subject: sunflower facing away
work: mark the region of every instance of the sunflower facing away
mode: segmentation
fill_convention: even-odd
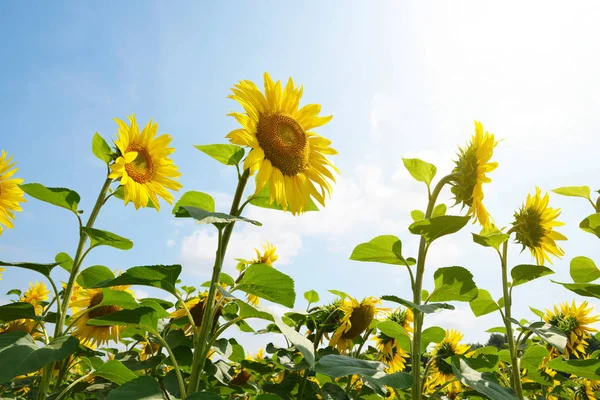
[[[272,267],[274,262],[278,259],[278,255],[276,253],[276,247],[268,242],[263,246],[263,253],[261,254],[259,250],[255,249],[256,255],[257,253],[257,258],[250,261],[250,264],[264,264]],[[247,294],[247,298],[249,303],[255,306],[259,304],[260,300],[259,297],[251,294]]]
[[[554,306],[553,310],[546,310],[546,314],[544,317],[545,322],[555,326],[565,333],[567,337],[567,344],[564,350],[564,356],[568,359],[571,355],[577,358],[585,357],[587,342],[592,333],[598,330],[588,325],[600,321],[600,315],[590,316],[589,314],[593,311],[593,307],[588,307],[588,303],[584,302],[577,306],[574,301],[570,304],[567,302],[561,304],[560,307]],[[551,352],[551,356],[558,355],[558,351],[552,347]]]
[[[354,298],[348,296],[341,304],[340,309],[343,313],[339,326],[335,331],[329,343],[330,346],[338,349],[342,353],[349,351],[353,346],[353,340],[367,330],[375,317],[388,310],[379,307],[381,300],[375,297],[368,297],[359,302]]]
[[[386,372],[391,373],[403,371],[405,369],[406,359],[411,355],[403,349],[402,349],[396,339],[388,336],[381,332],[379,332],[374,339],[376,342],[376,347],[379,353],[377,359],[389,366],[386,370]],[[397,309],[385,319],[395,322],[399,324],[410,334],[413,332],[412,323],[414,319],[412,311],[408,309]]]
[[[150,120],[141,133],[136,122],[135,116],[131,114],[129,127],[123,120],[115,119],[118,125],[118,136],[115,143],[119,151],[120,155],[110,167],[112,172],[108,175],[111,179],[120,179],[120,183],[124,189],[124,197],[125,205],[132,201],[137,209],[147,206],[149,199],[158,212],[160,206],[157,195],[161,197],[171,205],[173,201],[173,196],[167,189],[177,191],[183,186],[173,179],[181,175],[177,167],[168,156],[176,150],[168,146],[171,141],[171,136],[166,134],[156,137],[158,125]]]
[[[36,316],[41,316],[44,310],[44,306],[42,302],[48,300],[48,294],[50,293],[47,287],[41,282],[34,283],[31,283],[29,288],[20,299],[20,302],[27,302],[34,306],[34,311]],[[35,338],[39,337],[39,332],[34,332],[35,326],[37,325],[35,321],[30,319],[21,319],[10,322],[6,328],[6,332],[15,331],[24,331],[31,334]]]
[[[108,343],[110,340],[119,341],[121,328],[122,327],[114,325],[108,326],[98,326],[86,325],[90,319],[98,318],[124,309],[115,305],[109,305],[103,306],[90,310],[90,308],[97,306],[103,301],[104,295],[102,289],[83,289],[79,291],[77,300],[70,303],[70,305],[73,309],[78,308],[82,310],[70,317],[75,321],[74,324],[73,336],[79,339],[81,343],[90,346],[100,346]],[[131,292],[127,286],[115,286],[110,289]]]
[[[475,120],[475,133],[466,148],[459,148],[460,152],[453,172],[454,176],[452,183],[452,192],[455,196],[456,204],[461,203],[469,209],[467,215],[473,215],[475,222],[479,222],[483,226],[487,226],[490,222],[490,216],[483,204],[484,193],[483,192],[483,183],[488,183],[492,180],[485,174],[496,169],[499,163],[494,162],[490,162],[493,155],[493,151],[498,143],[495,139],[493,134],[484,131],[483,125],[479,122]]]
[[[200,327],[204,313],[206,300],[208,296],[208,291],[205,291],[194,298],[185,302],[186,305],[189,310],[194,322],[194,326]],[[184,318],[188,319],[185,309],[182,307],[170,314],[170,318],[175,319]],[[217,325],[222,309],[222,305],[216,312],[213,321],[213,329]],[[192,325],[188,323],[184,329],[187,335],[192,333]],[[216,297],[217,301],[222,298],[221,292],[217,292]]]
[[[468,350],[470,346],[458,343],[463,339],[463,334],[455,330],[450,329],[446,331],[445,338],[438,344],[434,348],[431,353],[431,356],[436,358],[431,363],[430,372],[426,382],[426,387],[428,392],[434,391],[437,387],[446,383],[454,378],[452,366],[445,361],[445,359],[454,355],[458,355],[465,354]],[[458,380],[446,386],[446,390],[452,393],[460,391],[461,384]]]
[[[565,236],[553,229],[564,224],[563,222],[556,221],[562,210],[548,207],[549,199],[548,192],[543,197],[540,190],[537,186],[535,195],[528,194],[526,201],[519,211],[514,214],[515,221],[512,224],[512,229],[516,234],[516,241],[522,245],[523,249],[528,248],[536,260],[539,265],[544,265],[545,260],[551,263],[550,255],[560,257],[566,253],[557,245],[556,241],[561,240],[568,240]]]
[[[270,203],[275,202],[285,210],[289,209],[295,215],[306,212],[311,196],[324,206],[326,195],[330,195],[332,189],[331,182],[335,182],[335,178],[330,169],[340,173],[337,169],[325,156],[338,153],[330,147],[331,142],[310,130],[330,122],[332,116],[318,116],[321,106],[317,104],[309,104],[299,109],[299,104],[303,91],[303,87],[297,88],[290,77],[284,89],[279,81],[274,82],[266,72],[264,78],[265,94],[251,81],[241,81],[231,89],[233,93],[229,97],[240,103],[246,113],[230,113],[243,126],[226,135],[233,144],[252,147],[244,163],[244,168],[253,174],[258,170],[256,189],[257,193],[268,184],[270,191]]]
[[[13,212],[22,211],[22,209],[19,203],[28,201],[24,197],[24,192],[18,185],[22,183],[22,179],[15,178],[11,177],[18,171],[18,168],[12,168],[17,164],[11,163],[12,159],[3,149],[0,156],[0,236],[3,231],[3,224],[7,229],[15,227],[14,226],[11,220],[15,219]]]

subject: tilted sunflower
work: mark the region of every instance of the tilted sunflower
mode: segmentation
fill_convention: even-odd
[[[574,399],[581,400],[598,400],[599,397],[598,394],[600,391],[600,381],[596,380],[591,380],[584,378],[578,379],[579,386],[576,389],[574,393]],[[571,379],[576,379],[573,375]]]
[[[483,184],[491,182],[491,179],[485,174],[491,172],[497,168],[498,162],[490,162],[493,155],[493,151],[498,143],[495,139],[493,134],[484,131],[483,125],[479,121],[475,121],[475,133],[472,138],[470,143],[464,148],[459,148],[458,160],[454,161],[456,165],[452,172],[454,176],[451,182],[452,187],[451,190],[455,197],[456,204],[462,203],[463,207],[468,207],[468,215],[474,216],[474,222],[478,222],[485,227],[491,222],[490,216],[483,204],[484,195],[483,190]]]
[[[0,156],[0,235],[2,235],[4,225],[7,229],[15,227],[12,222],[15,218],[13,213],[23,211],[19,203],[28,201],[24,197],[24,192],[19,186],[24,180],[12,177],[18,170],[18,168],[12,168],[17,164],[12,162],[12,157],[8,157],[8,155],[3,149]]]
[[[398,342],[395,338],[390,337],[381,332],[380,332],[373,338],[376,342],[376,347],[379,353],[378,352],[377,360],[383,362],[388,365],[386,372],[391,373],[403,371],[406,365],[406,360],[410,355],[408,352],[401,348]],[[392,321],[401,325],[410,335],[413,331],[412,325],[414,318],[412,311],[409,309],[402,310],[399,308],[389,315],[386,319]]]
[[[278,259],[278,255],[276,253],[276,247],[270,243],[267,242],[263,247],[262,255],[258,249],[255,249],[256,254],[257,258],[250,261],[250,264],[264,264],[272,267],[274,262]],[[257,295],[247,294],[247,298],[249,303],[255,306],[259,305],[260,299]]]
[[[161,346],[157,343],[156,343],[149,340],[144,342],[141,350],[139,354],[139,358],[143,361],[148,359],[152,357],[156,354],[160,347]]]
[[[432,392],[438,387],[453,379],[454,377],[452,366],[445,361],[445,359],[454,355],[460,355],[465,354],[469,349],[470,346],[458,343],[463,339],[463,334],[452,329],[446,330],[445,338],[438,344],[434,348],[431,353],[431,357],[435,357],[431,362],[429,375],[427,376],[425,385],[428,392]],[[447,385],[445,390],[451,393],[455,393],[461,391],[461,384],[458,380]]]
[[[343,314],[338,327],[335,331],[329,343],[330,346],[338,349],[342,353],[349,351],[353,346],[353,340],[359,336],[368,329],[372,321],[378,316],[388,310],[380,307],[381,300],[375,297],[366,297],[359,303],[355,298],[348,296],[343,301],[340,307]]]
[[[48,299],[48,295],[50,292],[46,286],[46,285],[41,282],[34,282],[36,283],[31,283],[29,288],[20,299],[20,302],[27,302],[34,306],[34,311],[36,316],[41,316],[44,310],[44,302]],[[30,334],[35,338],[39,337],[40,333],[34,330],[37,324],[34,320],[28,319],[21,319],[10,322],[6,328],[6,332],[17,331],[24,331]]]
[[[102,317],[123,310],[123,308],[116,305],[108,305],[102,306],[92,309],[102,303],[104,296],[102,289],[95,289],[91,288],[80,290],[77,300],[70,303],[71,308],[77,308],[82,310],[72,316],[74,329],[72,335],[80,340],[81,343],[91,347],[105,345],[111,340],[118,342],[120,338],[120,334],[122,327],[117,325],[103,326],[86,325],[90,319]],[[116,286],[111,288],[112,290],[125,291],[132,293],[128,286]]]
[[[206,302],[208,295],[208,291],[200,293],[192,299],[185,302],[185,304],[189,311],[196,327],[200,327],[204,313]],[[186,311],[184,307],[181,307],[170,314],[170,318],[175,319],[186,318],[186,322],[188,319]],[[213,330],[217,325],[222,309],[221,305],[216,311],[213,320]],[[192,333],[192,325],[188,323],[183,328],[187,335]],[[216,297],[217,301],[222,298],[221,292],[217,292]],[[223,288],[226,285],[222,285]]]
[[[111,179],[120,179],[120,183],[124,189],[124,197],[125,205],[132,201],[136,209],[147,206],[149,199],[158,212],[160,208],[158,195],[170,204],[174,201],[173,196],[167,189],[177,191],[183,186],[173,179],[181,175],[177,167],[169,157],[176,149],[168,147],[171,141],[171,136],[166,134],[156,137],[158,125],[150,120],[141,133],[136,122],[135,116],[131,114],[129,127],[123,120],[115,119],[118,125],[118,136],[115,143],[119,151],[119,156],[110,167],[112,172],[108,175]]]
[[[573,356],[577,358],[581,358],[585,356],[586,352],[587,341],[590,337],[592,333],[598,331],[590,325],[600,321],[600,315],[590,316],[589,314],[593,311],[593,307],[588,307],[588,302],[583,302],[578,307],[574,301],[570,304],[567,302],[562,303],[560,307],[554,306],[553,310],[547,310],[544,318],[545,322],[557,327],[567,336],[567,344],[563,353],[566,358]],[[553,346],[550,350],[552,356],[559,355],[558,351]]]
[[[543,197],[540,190],[537,186],[535,195],[528,194],[526,201],[519,211],[514,214],[514,220],[511,230],[516,233],[516,241],[523,246],[523,249],[528,248],[538,264],[543,266],[545,261],[552,263],[550,256],[560,257],[566,253],[557,245],[556,241],[563,240],[568,240],[565,236],[553,229],[565,224],[555,219],[560,215],[561,210],[548,207],[549,201],[549,196],[547,192]]]
[[[257,170],[256,193],[260,191],[268,184],[270,191],[270,203],[275,202],[285,210],[289,209],[295,215],[307,211],[311,196],[324,206],[326,196],[331,194],[332,189],[331,182],[335,182],[335,178],[331,171],[339,172],[326,156],[338,153],[330,147],[331,141],[311,131],[329,122],[333,116],[318,116],[322,106],[315,104],[309,104],[299,109],[299,104],[303,91],[302,87],[296,88],[291,78],[283,90],[280,81],[274,82],[268,74],[264,73],[264,95],[252,81],[241,81],[231,89],[233,93],[229,97],[240,103],[246,113],[229,113],[242,125],[241,129],[232,130],[227,136],[232,143],[252,148],[244,163],[244,167],[253,175]]]

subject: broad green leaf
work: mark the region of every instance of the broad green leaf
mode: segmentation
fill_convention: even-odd
[[[234,165],[238,164],[243,157],[245,153],[245,149],[237,145],[227,144],[213,144],[211,145],[194,145],[195,148],[208,155],[223,164],[228,165]]]
[[[260,222],[252,220],[239,216],[232,216],[224,213],[216,212],[209,212],[209,211],[194,207],[182,206],[184,207],[180,207],[185,210],[189,215],[197,221],[202,224],[227,224],[232,223],[238,221],[247,222],[259,226],[263,226]],[[180,217],[184,218],[187,216],[180,216],[176,214],[176,217]]]
[[[87,268],[81,271],[76,280],[76,281],[81,287],[85,289],[93,287],[99,283],[114,278],[114,274],[107,266],[95,265]]]
[[[228,274],[223,272],[221,272],[219,280],[221,281],[219,282],[227,285],[227,286],[231,287],[235,286],[235,282],[233,278]],[[205,287],[210,287],[211,281],[206,281],[200,286]]]
[[[596,213],[598,214],[593,214],[584,219],[579,225],[581,229],[585,231],[593,234],[600,238],[600,213]]]
[[[410,374],[403,372],[397,372],[395,373],[377,374],[371,377],[367,376],[362,377],[368,383],[377,383],[381,390],[384,387],[400,389],[407,389],[413,386],[413,378]],[[380,394],[386,393],[381,391]]]
[[[429,301],[470,301],[478,295],[478,289],[473,280],[472,274],[466,269],[462,267],[455,266],[439,268],[434,274],[434,280],[435,288],[429,297]]]
[[[282,398],[278,395],[270,393],[262,393],[264,394],[260,394],[255,397],[254,400],[281,400]]]
[[[260,311],[267,312],[273,317],[273,320],[281,332],[296,348],[304,356],[305,360],[311,367],[314,366],[315,358],[313,343],[304,336],[289,326],[276,314],[271,312],[263,307],[258,307]]]
[[[107,164],[111,161],[112,156],[113,152],[103,137],[96,132],[93,138],[92,143],[92,151],[95,156]]]
[[[197,392],[187,396],[185,400],[222,400],[222,397],[217,394],[213,392]]]
[[[421,352],[425,352],[430,343],[440,343],[444,339],[445,335],[445,331],[442,327],[433,326],[435,327],[430,327],[426,329],[422,332],[421,343]]]
[[[130,240],[110,232],[92,228],[83,227],[79,228],[90,238],[92,247],[100,246],[104,245],[123,250],[130,250],[133,246],[133,242]]]
[[[517,400],[516,396],[511,388],[505,388],[498,384],[493,374],[486,372],[478,372],[469,365],[465,359],[453,355],[452,360],[452,367],[454,374],[463,384],[488,397],[495,400]]]
[[[164,307],[158,302],[152,299],[145,298],[147,299],[142,299],[138,302],[140,306],[153,308],[157,314],[158,319],[162,319],[170,317],[170,313],[166,311]]]
[[[99,376],[110,381],[119,385],[121,385],[129,381],[136,379],[137,376],[120,361],[116,360],[109,360],[97,369],[94,373],[95,376]]]
[[[400,347],[405,350],[410,350],[411,340],[406,331],[401,325],[393,321],[389,320],[387,320],[377,323],[377,327],[381,332],[387,336],[395,339]]]
[[[470,219],[470,216],[441,216],[413,222],[409,227],[409,231],[414,234],[421,235],[430,243],[443,236],[457,232],[465,226]]]
[[[248,197],[248,200],[251,205],[262,208],[278,210],[283,210],[283,207],[279,205],[274,201],[272,204],[270,201],[270,190],[268,182],[264,188],[260,191]],[[319,211],[319,209],[316,205],[311,197],[306,211]]]
[[[341,298],[342,300],[350,296],[346,293],[342,291],[336,290],[330,289],[332,290],[327,290],[331,293]]]
[[[570,263],[570,274],[572,278],[575,283],[588,283],[600,278],[600,271],[595,264],[594,261],[589,258],[583,256],[579,256],[572,259]]]
[[[534,308],[530,306],[529,305],[529,309],[536,315],[541,318],[544,318],[545,314],[544,312],[538,309]]]
[[[23,262],[8,262],[0,261],[0,267],[6,267],[4,266],[21,268],[35,271],[47,277],[50,277],[50,273],[53,268],[60,264],[58,263],[46,264],[42,264]]]
[[[546,366],[557,371],[566,373],[593,380],[600,380],[600,359],[584,359],[580,360],[576,359],[570,360],[565,360],[561,357],[557,357],[550,361]]]
[[[194,207],[205,210],[209,212],[215,212],[215,202],[213,198],[209,195],[205,193],[196,191],[188,191],[182,195],[173,208],[172,213],[177,217],[181,217],[190,218],[189,212],[182,207]]]
[[[141,307],[134,309],[126,309],[114,312],[110,314],[91,319],[87,323],[87,325],[98,326],[129,325],[130,324],[138,326],[152,331],[157,329],[158,317],[156,310],[150,307]]]
[[[36,318],[35,310],[32,304],[25,302],[16,302],[14,303],[10,303],[0,306],[0,322],[7,323],[15,320],[22,319],[30,319],[35,320]]]
[[[423,313],[428,314],[436,312],[443,309],[454,310],[455,308],[454,306],[446,303],[432,303],[417,305],[412,302],[398,297],[394,295],[385,295],[381,297],[383,301],[384,300],[393,302],[398,303],[405,306],[413,311],[419,311]]]
[[[413,221],[417,221],[422,220],[425,218],[425,214],[423,211],[419,210],[415,210],[411,211],[411,217]]]
[[[555,193],[564,196],[579,197],[585,198],[590,200],[590,188],[587,186],[566,186],[568,187],[563,187],[551,190]]]
[[[446,215],[447,207],[446,205],[442,203],[443,204],[438,204],[433,210],[431,216],[432,218]]]
[[[127,382],[121,386],[115,389],[110,391],[107,397],[107,400],[164,400],[165,398],[159,384],[155,378],[145,375],[136,378]]]
[[[115,290],[108,288],[102,288],[102,299],[100,303],[97,304],[100,306],[108,306],[115,305],[125,309],[134,309],[139,306],[132,294],[126,291],[122,290]]]
[[[265,264],[255,264],[248,267],[236,287],[236,289],[291,308],[294,306],[295,298],[294,282],[292,278],[272,267]]]
[[[498,310],[499,309],[497,303],[493,299],[491,295],[488,291],[483,289],[479,289],[477,296],[469,302],[471,309],[476,317],[488,314]]]
[[[65,188],[48,188],[38,183],[29,183],[25,184],[19,185],[22,190],[30,196],[37,199],[71,211],[77,214],[77,210],[80,199],[80,197],[78,193],[72,190]]]
[[[123,186],[119,186],[113,193],[113,196],[118,199],[123,200],[124,200],[124,188]],[[147,202],[146,208],[156,208],[154,204],[152,203],[151,199],[148,199],[148,204]]]
[[[551,282],[559,284],[567,289],[572,291],[582,296],[587,297],[600,298],[600,285],[592,283],[564,283],[553,281]]]
[[[130,268],[124,272],[119,276],[96,283],[94,287],[108,287],[126,285],[137,285],[154,287],[162,289],[172,294],[176,293],[175,285],[182,269],[181,265],[176,264],[174,265],[162,265],[140,266]]]
[[[21,290],[17,289],[10,289],[6,294],[7,296],[12,295],[17,295],[15,296],[20,297],[22,293]]]
[[[499,333],[506,334],[506,328],[504,327],[494,327],[486,330],[485,332],[490,333]]]
[[[326,355],[320,359],[314,368],[316,372],[335,378],[356,374],[362,376],[382,376],[384,373],[385,366],[383,363],[375,361],[369,361],[341,355]]]
[[[272,315],[268,312],[260,311],[250,305],[239,299],[235,300],[239,307],[239,316],[246,319],[249,318],[255,318],[262,319],[274,322]]]
[[[547,267],[539,265],[516,265],[511,271],[512,282],[512,286],[514,287],[547,275],[554,274],[554,271]]]
[[[544,346],[538,345],[533,345],[528,347],[520,359],[520,367],[524,369],[533,370],[537,370],[540,366],[543,359],[549,355],[549,351]]]
[[[416,158],[412,159],[402,158],[404,165],[413,178],[418,181],[426,183],[429,186],[432,180],[435,176],[437,170],[435,166],[422,160]]]
[[[532,332],[551,345],[561,352],[563,352],[565,347],[567,343],[567,338],[565,334],[558,328],[550,324],[548,324],[542,321],[534,322],[527,326],[511,318],[511,322],[515,323],[524,329]]]
[[[319,297],[318,293],[314,290],[310,290],[304,293],[304,297],[308,302],[310,304],[319,302]]]
[[[494,249],[499,250],[500,246],[507,240],[509,239],[509,235],[503,233],[499,231],[493,233],[487,234],[477,234],[473,233],[472,236],[474,242],[482,246],[496,248]]]
[[[397,265],[406,265],[401,253],[402,249],[402,243],[396,236],[390,235],[381,235],[383,236],[378,236],[366,243],[362,243],[355,247],[350,257],[350,260],[369,262],[376,262]]]
[[[55,262],[60,264],[59,265],[65,270],[70,273],[72,269],[73,265],[73,260],[69,254],[62,252],[58,253],[55,257]]]

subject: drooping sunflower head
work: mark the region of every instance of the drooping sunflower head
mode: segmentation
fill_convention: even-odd
[[[567,344],[564,350],[564,354],[568,359],[571,355],[577,358],[585,356],[587,343],[592,333],[598,330],[589,325],[600,321],[600,315],[589,316],[593,310],[586,301],[577,306],[574,301],[570,304],[567,302],[562,303],[560,307],[554,306],[553,310],[547,310],[544,319],[547,323],[557,327],[567,335]],[[551,351],[556,354],[556,351],[553,347]]]
[[[140,360],[144,361],[156,355],[160,347],[160,345],[151,341],[146,341],[143,345],[139,355]]]
[[[449,363],[445,361],[449,356],[465,354],[468,350],[470,346],[459,343],[463,339],[463,334],[453,329],[448,329],[443,340],[435,346],[430,355],[434,358],[431,363],[430,372],[426,384],[428,390],[432,390],[437,387],[444,384],[454,378],[452,367]],[[456,391],[460,389],[460,382],[453,382],[447,390]]]
[[[479,122],[475,120],[475,132],[469,144],[464,148],[459,149],[458,159],[455,162],[456,165],[453,171],[454,178],[451,182],[452,186],[451,190],[455,197],[456,203],[468,208],[468,214],[474,217],[474,222],[478,222],[483,226],[487,226],[491,221],[490,215],[483,204],[484,193],[483,192],[483,184],[491,182],[491,179],[485,174],[496,169],[498,165],[496,162],[490,162],[493,155],[493,151],[498,143],[495,139],[493,134],[484,131],[483,125]]]
[[[330,346],[336,348],[342,353],[346,352],[353,347],[353,340],[367,330],[374,319],[387,310],[380,307],[381,300],[375,297],[368,297],[359,302],[354,298],[349,296],[344,299],[340,308],[343,313],[343,316],[329,343]]]
[[[200,327],[203,319],[206,303],[208,296],[208,291],[204,291],[192,299],[185,302],[185,304],[191,315],[195,326]],[[182,305],[180,308],[170,314],[170,318],[175,319],[184,318],[188,318],[185,308]],[[213,320],[213,330],[216,326],[221,315],[223,306],[220,306],[216,311]],[[186,333],[192,333],[192,325],[188,323],[185,327]],[[216,299],[219,299],[223,296],[217,291]]]
[[[231,142],[238,145],[252,147],[244,163],[244,168],[253,174],[258,170],[256,192],[260,191],[268,184],[270,191],[270,203],[275,202],[285,210],[289,210],[295,215],[307,211],[311,196],[324,206],[326,197],[331,194],[331,182],[336,182],[331,170],[340,173],[326,156],[336,154],[335,150],[330,147],[331,141],[320,136],[310,130],[328,123],[332,116],[319,117],[321,105],[311,104],[298,108],[303,91],[303,87],[297,88],[290,77],[284,89],[279,81],[273,82],[268,73],[264,73],[264,95],[252,81],[241,81],[230,90],[234,93],[228,97],[240,102],[246,113],[230,113],[243,127],[235,130],[226,135]]]
[[[173,196],[168,190],[178,191],[183,186],[174,179],[181,175],[177,167],[169,157],[176,149],[168,147],[171,141],[171,136],[166,134],[156,137],[158,125],[150,120],[141,133],[140,132],[134,115],[129,117],[130,125],[119,119],[114,119],[119,126],[117,137],[115,141],[119,154],[115,162],[110,166],[111,170],[109,177],[113,179],[120,179],[120,183],[124,189],[124,197],[125,205],[132,201],[137,209],[147,206],[149,199],[158,212],[160,208],[158,195],[171,205],[173,201]]]
[[[376,342],[376,347],[379,351],[378,360],[388,364],[388,368],[385,370],[389,373],[398,372],[404,370],[406,363],[406,359],[410,356],[408,352],[401,348],[397,340],[388,336],[382,332],[380,332],[373,338]],[[401,325],[410,335],[413,331],[412,323],[414,319],[412,311],[408,308],[404,309],[398,308],[387,316],[386,319],[392,321]]]
[[[537,186],[535,195],[528,194],[525,204],[514,215],[515,220],[512,224],[512,229],[516,234],[516,241],[522,245],[523,249],[528,248],[536,260],[539,265],[544,265],[545,260],[551,263],[550,255],[560,257],[564,255],[564,251],[557,245],[556,241],[563,240],[568,240],[565,236],[554,230],[554,228],[565,224],[556,220],[560,214],[561,209],[554,209],[549,207],[549,196],[547,192],[543,197],[540,190]]]
[[[3,231],[3,226],[8,229],[14,227],[12,221],[15,217],[13,213],[23,211],[19,203],[28,201],[24,197],[24,192],[19,186],[24,180],[12,177],[18,170],[18,168],[12,168],[17,164],[12,162],[12,157],[8,157],[8,155],[3,149],[0,156],[0,236]]]
[[[592,380],[584,378],[576,379],[578,385],[574,392],[574,399],[585,400],[597,400],[599,396],[597,395],[600,391],[600,381],[596,380]]]

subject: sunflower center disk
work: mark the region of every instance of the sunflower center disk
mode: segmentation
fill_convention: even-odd
[[[257,128],[256,136],[260,146],[265,151],[265,158],[269,160],[273,166],[279,169],[285,176],[294,176],[306,169],[308,165],[309,155],[309,145],[306,134],[298,122],[292,117],[279,113],[268,113],[260,116]]]
[[[362,305],[354,309],[352,313],[350,318],[351,328],[342,335],[342,338],[347,339],[353,339],[359,335],[366,330],[374,319],[375,312],[374,308],[370,305]]]
[[[126,152],[132,152],[134,151],[138,153],[136,158],[132,162],[125,165],[125,169],[127,173],[135,182],[143,184],[151,180],[154,173],[154,167],[152,159],[147,150],[139,144],[132,144],[128,147]]]
[[[117,306],[111,305],[102,306],[89,312],[88,314],[90,319],[96,318],[111,314],[117,311],[121,311],[123,309]],[[93,307],[101,303],[103,299],[103,293],[99,292],[93,296],[90,302],[90,307]]]

